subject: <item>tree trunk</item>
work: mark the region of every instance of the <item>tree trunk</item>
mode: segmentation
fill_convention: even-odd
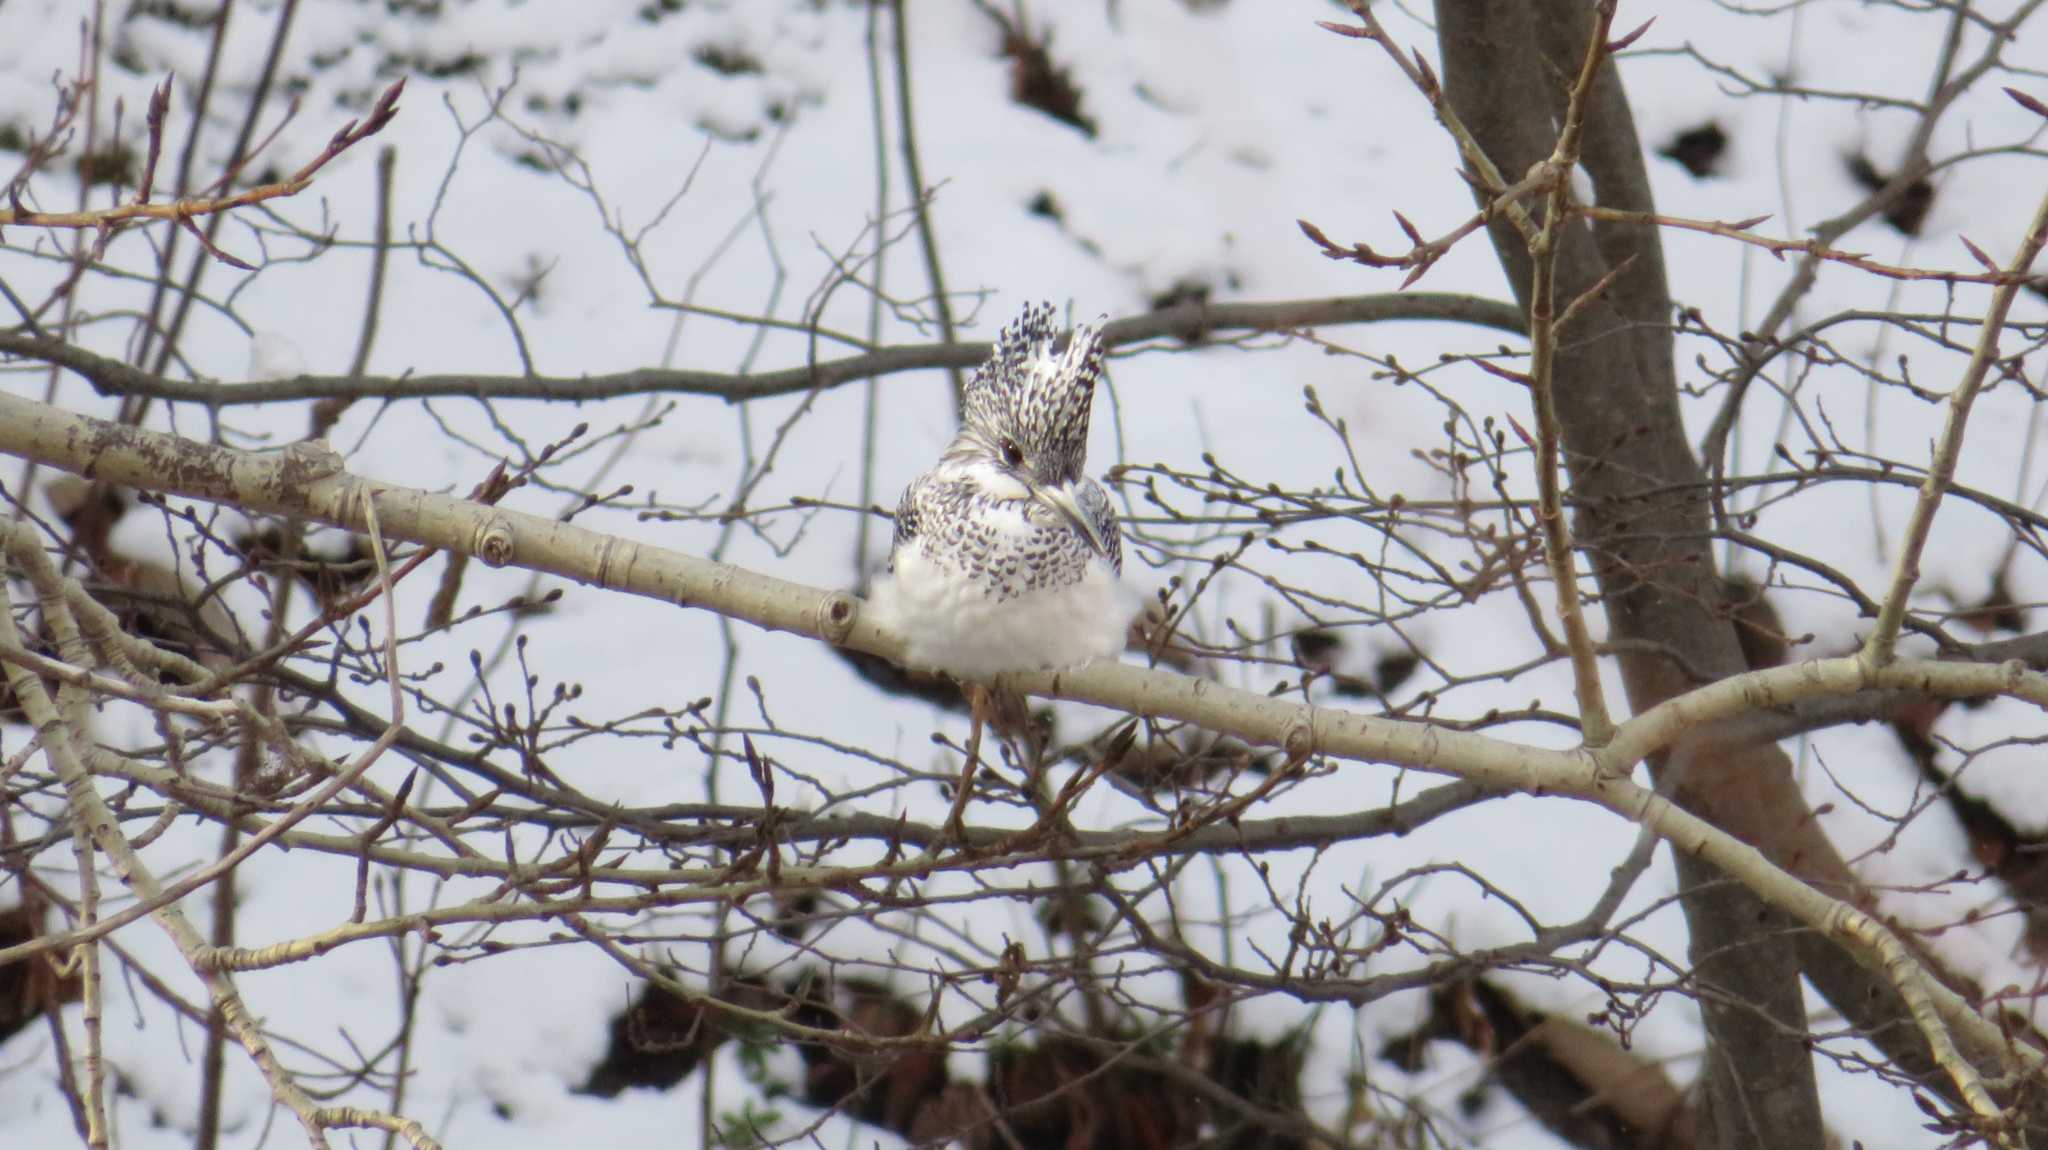
[[[1676,657],[1635,652],[1620,659],[1629,703],[1638,712],[1693,686],[1686,667],[1716,678],[1745,670],[1735,630],[1724,614],[1711,557],[1701,471],[1683,432],[1675,381],[1670,302],[1656,229],[1603,224],[1597,232],[1575,225],[1563,230],[1556,265],[1560,307],[1633,256],[1605,295],[1582,309],[1560,341],[1556,362],[1556,405],[1574,501],[1578,544],[1591,559],[1612,637],[1654,643]],[[1680,853],[1678,870],[1708,1048],[1703,1067],[1703,1144],[1730,1148],[1819,1146],[1824,1135],[1808,1043],[1799,961],[1787,920],[1707,866]],[[1553,151],[1569,84],[1592,32],[1591,9],[1581,0],[1439,0],[1436,6],[1447,99],[1500,171],[1512,180]],[[1653,211],[1642,154],[1620,81],[1609,63],[1596,83],[1582,160],[1603,205]],[[1783,755],[1768,747],[1710,765],[1690,756],[1682,772],[1667,758],[1651,764],[1659,786],[1689,807],[1726,826],[1721,800],[1735,787],[1750,795],[1798,798]],[[1489,234],[1525,311],[1533,262],[1518,231],[1497,219]]]

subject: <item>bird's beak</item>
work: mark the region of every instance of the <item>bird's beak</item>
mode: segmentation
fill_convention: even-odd
[[[1034,487],[1033,499],[1047,509],[1064,518],[1080,530],[1097,553],[1106,557],[1109,553],[1108,543],[1103,537],[1098,526],[1081,508],[1072,488],[1064,485],[1048,487]]]

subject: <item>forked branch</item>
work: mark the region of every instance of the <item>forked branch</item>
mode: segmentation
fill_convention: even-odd
[[[349,121],[333,134],[322,151],[288,177],[233,193],[185,197],[160,202],[150,199],[161,149],[170,89],[169,79],[153,92],[148,111],[148,149],[142,179],[132,200],[111,207],[68,212],[41,212],[26,207],[20,200],[20,180],[9,186],[11,205],[0,209],[0,227],[23,226],[62,230],[99,230],[105,237],[137,223],[169,219],[194,234],[214,257],[246,271],[254,267],[209,243],[192,221],[266,201],[293,196],[307,189],[320,169],[357,144],[381,131],[395,117],[406,80],[402,77],[384,89],[364,118]]]
[[[1185,722],[1293,753],[1386,763],[1463,778],[1484,786],[1575,798],[1617,813],[1709,863],[1882,973],[1912,1007],[1912,1017],[1983,1129],[1997,1137],[2007,1127],[1976,1072],[1957,1052],[1959,1036],[1972,1051],[1997,1051],[2017,1078],[2040,1075],[2040,1057],[2006,1043],[1995,1027],[1932,976],[1881,922],[1791,875],[1756,849],[1630,779],[1635,765],[1692,729],[1762,708],[1883,686],[1956,696],[2002,694],[2048,704],[2048,678],[2021,667],[1907,661],[1876,668],[1849,656],[1741,675],[1691,692],[1618,726],[1606,747],[1559,751],[1418,722],[1377,718],[1337,709],[1297,704],[1173,673],[1101,661],[1074,671],[1007,677],[1006,687]],[[0,451],[70,471],[92,470],[108,481],[364,530],[370,527],[364,492],[374,486],[380,535],[473,554],[494,566],[515,565],[669,602],[683,602],[769,628],[799,633],[887,657],[901,655],[901,638],[862,616],[858,599],[501,508],[373,482],[346,473],[337,457],[303,445],[277,453],[250,453],[92,419],[0,394]]]

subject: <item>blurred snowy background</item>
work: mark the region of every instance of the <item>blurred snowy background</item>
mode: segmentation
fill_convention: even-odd
[[[390,249],[368,374],[580,377],[654,366],[750,374],[944,338],[907,177],[890,13],[834,0],[232,3],[215,61],[211,4],[0,2],[0,137],[17,151],[49,122],[99,17],[98,146],[135,164],[149,90],[174,73],[161,187],[185,145],[202,76],[215,87],[194,155],[195,183],[219,174],[258,84],[271,84],[249,181],[291,171],[393,79],[407,79],[400,116],[295,198],[231,217],[215,242],[261,271],[208,266],[167,374],[233,383],[351,372],[375,251],[379,148],[391,147]],[[1317,28],[1346,14],[1325,0],[1011,3],[908,4],[908,82],[931,229],[958,338],[983,341],[1026,300],[1119,320],[1180,304],[1295,301],[1393,291],[1403,274],[1324,260],[1295,223],[1402,251],[1394,210],[1434,237],[1472,213],[1452,144],[1379,49]],[[1182,627],[1215,648],[1202,673],[1301,697],[1302,663],[1330,669],[1305,691],[1319,703],[1466,720],[1533,707],[1490,734],[1568,747],[1571,683],[1506,587],[1465,602],[1415,572],[1477,561],[1476,541],[1447,528],[1390,534],[1343,515],[1260,522],[1261,491],[1333,491],[1337,472],[1422,507],[1497,498],[1485,468],[1458,474],[1484,420],[1530,419],[1523,395],[1462,357],[1526,346],[1515,334],[1455,323],[1390,322],[1124,346],[1096,409],[1090,471],[1121,471],[1129,572],[1146,590],[1202,588]],[[413,713],[420,735],[465,747],[483,690],[529,714],[522,674],[581,687],[546,739],[545,771],[599,804],[753,803],[742,732],[783,772],[777,801],[808,811],[942,817],[964,716],[875,686],[824,645],[672,607],[472,565],[462,607],[560,591],[557,602],[408,634],[402,666],[457,713]],[[449,1146],[696,1145],[721,1136],[832,1147],[902,1144],[897,1134],[774,1095],[805,1074],[794,1046],[729,1043],[673,1088],[584,1093],[638,980],[558,923],[443,926],[441,948],[377,937],[239,981],[289,1063],[355,1105],[385,1106],[402,1068],[403,1108]],[[711,395],[635,395],[576,403],[449,398],[351,405],[328,434],[358,474],[454,494],[587,424],[590,433],[507,503],[580,523],[819,587],[856,587],[885,554],[894,498],[954,432],[947,373],[925,369],[736,405]],[[1621,63],[1662,212],[1792,237],[1860,201],[1908,147],[1945,51],[1944,8],[1815,0],[1773,7],[1623,4],[1617,28],[1658,17]],[[1516,796],[1445,815],[1411,834],[1261,856],[1184,858],[1143,894],[1199,950],[1245,967],[1287,950],[1285,909],[1346,921],[1373,898],[1464,953],[1529,937],[1504,895],[1545,924],[1582,915],[1635,844],[1635,828],[1584,804]],[[1810,432],[1877,459],[1923,464],[1942,409],[1873,372],[1943,395],[1962,365],[1988,290],[1885,279],[1830,265],[1786,328],[1831,318],[1827,347],[1752,390],[1728,448],[1727,475],[1780,472]],[[2008,889],[1942,880],[1974,866],[1962,821],[1933,794],[1896,732],[1876,723],[1789,744],[1828,832],[1905,922],[1943,927],[1936,950],[1991,988],[2039,977]],[[733,911],[614,919],[620,946],[702,984],[715,930],[732,932],[721,963],[784,975],[821,956],[924,1001],[930,972],[992,960],[1013,940],[1036,960],[1072,949],[1030,899],[967,895],[1051,880],[1046,869],[925,883],[937,910],[782,938]],[[1302,1105],[1325,1128],[1407,1146],[1359,1117],[1360,1081],[1430,1117],[1432,1139],[1498,1148],[1567,1145],[1487,1081],[1487,1059],[1447,1041],[1407,1068],[1379,1054],[1429,1012],[1421,989],[1353,1006],[1249,993],[1226,1017],[1233,1034],[1305,1042]],[[1888,264],[1972,270],[1959,235],[2007,259],[2044,184],[2038,119],[1997,89],[2044,90],[2040,72],[1995,71],[1935,122],[1920,218],[1866,221],[1837,242]],[[1766,584],[1797,657],[1850,650],[1866,624],[1833,579],[1881,594],[1910,485],[1742,485],[1727,496],[1755,536],[1827,565],[1821,574],[1728,543],[1725,569]],[[203,1033],[124,970],[149,970],[203,1002],[163,935],[146,922],[124,930],[105,993],[117,1147],[192,1145]],[[1695,316],[1678,347],[1695,443],[1727,396],[1720,373],[1797,263],[1710,234],[1666,232],[1673,297]],[[1936,613],[2041,600],[2048,581],[2012,519],[1952,501],[1927,552],[1920,605]],[[1942,764],[2024,833],[2048,828],[2029,712],[2011,702],[1941,715]],[[250,947],[322,932],[349,915],[354,860],[298,850],[263,853],[239,874],[237,942]],[[1981,401],[1957,482],[2032,510],[2043,501],[2038,353]],[[167,228],[125,233],[78,296],[71,339],[112,358],[135,357]],[[56,1147],[74,1139],[49,1027],[35,1023],[0,1045],[0,1144]],[[1618,983],[1668,985],[1686,951],[1669,858],[1661,851],[1616,915],[1629,944],[1601,948],[1589,969]],[[1818,1059],[1827,1121],[1845,1143],[1936,1146],[1908,1092],[1846,1062]],[[152,406],[147,425],[252,448],[305,435],[308,403]],[[1258,816],[1362,810],[1440,783],[1346,763],[1275,793]],[[1629,1043],[1682,1085],[1699,1073],[1699,1016],[1683,995],[1647,993]],[[220,1145],[294,1144],[297,1135],[241,1052],[228,1050]],[[49,236],[9,228],[0,271],[14,295],[40,301],[72,270]],[[1412,290],[1513,299],[1483,233],[1457,247]],[[1609,1004],[1592,981],[1553,970],[1492,975],[1530,1007],[1580,1020]],[[373,889],[376,916],[479,897],[492,885],[391,871]],[[0,387],[111,419],[122,402],[34,364],[0,376]],[[1141,793],[1099,784],[1074,809],[1083,828],[1159,825]],[[179,818],[147,850],[167,875],[217,852],[218,826]],[[28,187],[45,211],[107,202],[105,187],[80,188],[75,148]],[[131,512],[116,526],[116,549],[177,563],[162,516]],[[1184,1007],[1180,976],[1159,961],[1122,971],[1119,995]],[[96,736],[121,747],[157,740],[147,715],[110,705]],[[1426,10],[1376,6],[1397,40],[1433,54]],[[2023,3],[1991,3],[1960,32],[1965,64]],[[428,612],[440,560],[398,589],[409,628]],[[1056,739],[1085,741],[1115,716],[1061,707]],[[987,986],[945,989],[942,1024],[989,1007]],[[949,1056],[956,1080],[987,1076],[988,1043]],[[2039,343],[2048,297],[2024,292],[2014,314]],[[1512,495],[1533,492],[1525,452],[1498,459]],[[260,636],[261,594],[238,586],[226,602]],[[1396,945],[1367,973],[1412,970],[1431,957]],[[384,684],[343,679],[345,695],[382,714]],[[519,841],[530,859],[574,849],[536,835]],[[23,750],[27,727],[0,728],[0,760]],[[372,774],[393,789],[412,765],[395,756]],[[413,801],[462,805],[425,776]],[[9,796],[27,811],[56,808],[49,792]],[[615,737],[569,737],[568,714]],[[225,751],[190,767],[225,779]]]

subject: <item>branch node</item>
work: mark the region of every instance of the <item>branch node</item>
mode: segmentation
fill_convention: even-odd
[[[1314,718],[1317,712],[1313,707],[1305,709],[1305,715],[1298,717],[1288,725],[1282,739],[1282,747],[1291,761],[1305,761],[1317,751],[1317,740],[1314,730]]]
[[[498,568],[508,565],[514,557],[515,537],[510,523],[501,516],[494,515],[482,523],[472,539],[470,552],[488,566]]]
[[[284,465],[280,472],[280,480],[301,490],[312,483],[341,473],[344,469],[344,460],[324,439],[294,441],[283,449]]]
[[[843,591],[827,594],[820,603],[817,615],[819,632],[825,640],[836,646],[843,644],[851,633],[859,615],[859,603],[853,596]]]

